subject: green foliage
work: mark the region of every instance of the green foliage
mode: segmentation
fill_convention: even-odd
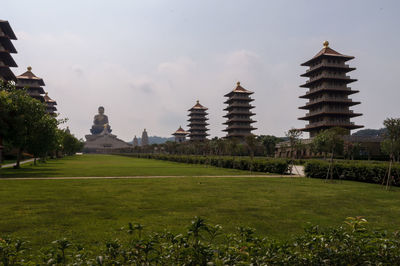
[[[62,153],[68,155],[73,155],[78,152],[82,151],[82,150],[84,146],[84,142],[83,140],[79,140],[67,130],[59,130],[59,136],[61,148]]]
[[[383,163],[361,162],[362,161],[354,162],[345,161],[343,162],[336,162],[332,171],[334,179],[350,180],[355,181],[366,182],[371,183],[382,184],[387,174],[388,164]],[[324,161],[316,160],[309,160],[305,165],[305,172],[306,176],[313,178],[326,178],[326,174],[329,167],[329,163]],[[394,186],[400,186],[400,166],[395,166],[392,170],[396,173],[395,175]]]
[[[313,139],[312,146],[315,151],[327,154],[329,153],[333,155],[334,154],[342,154],[343,152],[344,146],[344,142],[342,136],[346,134],[347,130],[339,127],[335,127],[333,128],[327,129],[321,132]]]
[[[344,226],[322,230],[317,226],[308,226],[303,234],[292,240],[283,242],[279,242],[257,235],[255,229],[239,226],[235,234],[225,234],[219,225],[214,226],[207,223],[204,219],[196,217],[184,234],[174,234],[168,231],[157,233],[151,233],[144,236],[129,233],[126,240],[115,239],[106,242],[100,252],[95,254],[88,251],[80,245],[75,245],[64,238],[53,242],[51,246],[32,251],[21,245],[21,240],[0,239],[0,258],[4,265],[22,264],[27,265],[43,264],[48,265],[173,265],[338,265],[393,265],[398,264],[400,257],[400,236],[397,232],[392,234],[384,232],[370,230],[364,225],[368,222],[361,217],[347,218],[348,228]]]
[[[182,163],[197,164],[209,165],[217,167],[251,171],[260,172],[283,174],[287,172],[288,168],[288,164],[287,160],[283,159],[257,159],[234,157],[236,158],[225,156],[216,156],[180,155],[156,154],[134,154],[125,156],[133,156],[139,158],[155,159],[160,160],[178,162]]]

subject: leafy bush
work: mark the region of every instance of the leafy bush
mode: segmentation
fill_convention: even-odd
[[[217,167],[260,172],[270,173],[285,174],[288,168],[288,164],[287,160],[283,159],[261,159],[257,158],[252,160],[247,157],[243,158],[237,157],[236,158],[225,156],[208,156],[186,155],[178,155],[156,154],[131,154],[129,155],[123,154],[120,155],[127,156],[133,156],[138,158],[142,158],[162,160],[184,163],[209,165]]]
[[[308,226],[303,234],[293,240],[281,242],[258,236],[253,229],[245,227],[238,227],[236,233],[232,234],[224,233],[221,226],[208,224],[201,218],[195,218],[185,232],[181,234],[175,234],[168,232],[144,234],[142,225],[129,223],[126,228],[121,228],[125,235],[124,240],[117,239],[108,241],[103,244],[103,248],[95,253],[79,245],[74,244],[64,238],[53,242],[40,250],[29,249],[26,242],[9,238],[0,239],[0,260],[3,265],[146,265],[398,265],[400,260],[400,234],[374,231],[367,229],[366,220],[361,217],[347,218],[347,227],[340,227],[322,230],[317,226]]]
[[[336,162],[334,165],[333,174],[333,178],[336,179],[348,180],[372,183],[382,184],[388,169],[388,164],[384,163],[361,162],[361,161],[356,162],[344,161],[342,162]],[[316,160],[310,160],[305,165],[305,172],[306,176],[313,178],[326,178],[326,174],[329,166],[328,162]],[[396,186],[400,186],[400,166],[394,166],[393,171],[394,179],[392,184]]]

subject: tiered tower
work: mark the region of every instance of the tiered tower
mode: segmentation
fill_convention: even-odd
[[[17,52],[11,41],[17,39],[8,21],[0,20],[0,80],[9,81],[16,81],[16,77],[10,69],[10,67],[18,67],[14,60],[10,54],[13,53],[17,53]]]
[[[186,139],[186,135],[189,133],[184,130],[183,130],[181,126],[172,134],[175,138],[175,142],[176,142],[180,143],[185,141]]]
[[[55,116],[56,115],[57,107],[56,109],[57,102],[49,97],[47,92],[46,91],[44,98],[45,103],[46,107],[46,112],[51,115]]]
[[[342,55],[329,47],[328,40],[323,43],[323,49],[311,59],[300,65],[309,67],[305,74],[300,75],[303,77],[309,77],[309,81],[299,87],[310,88],[305,95],[300,96],[300,98],[310,99],[305,106],[298,107],[309,111],[306,115],[298,120],[305,120],[310,122],[302,130],[310,133],[310,137],[314,137],[322,130],[334,127],[341,127],[347,129],[349,134],[352,129],[362,128],[364,126],[356,125],[349,119],[363,114],[353,112],[349,107],[361,103],[352,101],[348,96],[359,92],[348,87],[347,85],[357,80],[351,78],[345,74],[356,69],[344,63],[354,58],[353,56]]]
[[[251,124],[257,122],[253,120],[250,117],[256,115],[249,110],[255,107],[249,104],[254,100],[249,97],[253,92],[247,90],[242,87],[238,81],[236,88],[229,93],[224,96],[229,98],[225,103],[229,106],[223,110],[229,112],[225,116],[228,120],[223,124],[227,125],[227,129],[222,130],[227,132],[227,138],[235,137],[239,138],[243,138],[247,136],[252,135],[251,131],[256,129]]]
[[[18,76],[17,77],[16,89],[22,89],[26,88],[27,89],[27,93],[32,97],[42,102],[43,104],[45,101],[44,96],[41,94],[45,94],[45,92],[42,86],[45,86],[43,79],[38,77],[32,73],[32,67],[28,66],[26,72]]]
[[[146,129],[144,129],[144,131],[142,133],[141,142],[141,146],[148,146],[149,144],[148,135]]]
[[[133,147],[135,147],[140,146],[138,144],[138,140],[135,134],[133,141]]]
[[[190,112],[188,116],[189,116],[189,120],[188,118],[189,123],[188,128],[189,126],[189,135],[190,140],[195,141],[204,141],[209,134],[206,133],[208,130],[206,126],[209,125],[206,121],[209,119],[206,117],[208,113],[205,111],[209,109],[203,106],[197,101],[195,105],[190,109],[188,111]]]

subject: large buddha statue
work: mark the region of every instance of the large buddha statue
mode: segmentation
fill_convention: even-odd
[[[98,109],[98,113],[99,114],[95,115],[93,125],[90,131],[93,135],[97,135],[102,134],[102,133],[107,134],[111,133],[111,128],[110,128],[108,119],[107,115],[104,114],[104,107],[100,106]]]

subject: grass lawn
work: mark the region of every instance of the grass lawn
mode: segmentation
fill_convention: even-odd
[[[33,163],[24,164],[21,169],[4,168],[0,170],[0,177],[69,177],[106,176],[186,176],[209,175],[250,175],[251,172],[232,169],[226,169],[209,166],[199,165],[195,165],[157,160],[143,159],[123,156],[109,155],[77,155],[55,160],[50,160],[46,163],[42,163],[37,166],[33,166]]]
[[[209,222],[222,225],[227,231],[232,231],[239,225],[254,227],[260,234],[276,238],[287,238],[302,231],[307,222],[324,226],[334,226],[343,224],[344,219],[349,216],[365,216],[372,226],[392,230],[400,230],[400,188],[394,188],[390,191],[385,191],[378,185],[354,182],[326,183],[321,180],[304,178],[250,177],[179,177],[175,178],[129,179],[55,180],[0,180],[0,236],[11,235],[27,238],[36,247],[64,236],[74,241],[91,245],[95,248],[98,243],[118,236],[117,229],[131,222],[138,222],[145,225],[147,230],[161,231],[165,228],[177,233],[186,227],[194,216],[205,217]]]

